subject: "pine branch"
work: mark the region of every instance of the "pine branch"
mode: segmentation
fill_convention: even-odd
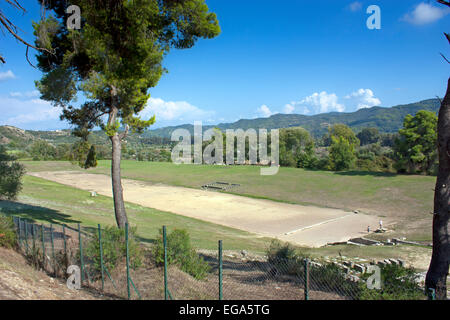
[[[440,54],[446,62],[450,64],[450,62],[441,52]]]
[[[53,54],[51,51],[45,48],[40,48],[35,46],[28,42],[18,35],[18,29],[16,25],[6,17],[0,9],[0,30],[6,29],[15,39],[24,44],[27,48],[26,56],[27,60],[30,64],[30,65],[34,67],[31,63],[28,58],[28,51],[30,47],[38,51],[45,51],[49,53],[49,54]],[[9,4],[15,8],[25,13],[26,11],[20,4],[17,0],[4,0]],[[0,63],[6,63],[5,59],[0,55]]]
[[[444,0],[437,0],[438,2],[439,3],[450,7],[450,1]]]

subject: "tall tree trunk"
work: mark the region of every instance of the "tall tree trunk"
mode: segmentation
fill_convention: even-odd
[[[121,140],[117,132],[114,136],[110,137],[112,144],[112,163],[111,167],[112,187],[114,203],[115,215],[117,224],[119,228],[124,228],[126,223],[128,223],[128,221],[124,205],[123,190],[121,182],[121,170],[120,166],[121,162]]]
[[[446,282],[449,271],[450,251],[449,225],[450,205],[450,80],[449,78],[447,92],[439,110],[438,131],[439,169],[435,191],[434,206],[433,229],[433,247],[432,258],[426,278],[426,289],[428,294],[435,293],[436,299],[443,300],[447,299],[447,289]]]
[[[121,162],[121,147],[122,139],[125,135],[121,135],[116,131],[110,138],[112,145],[111,177],[112,179],[112,190],[113,194],[115,215],[117,224],[119,228],[125,228],[125,226],[128,221],[125,209],[123,194],[123,190],[121,182],[121,170],[120,166]],[[108,124],[110,127],[115,125],[117,118],[118,114],[117,101],[117,88],[112,85],[111,88],[111,96],[112,104],[111,109],[109,115]]]

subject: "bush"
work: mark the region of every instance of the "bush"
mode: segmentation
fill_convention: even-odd
[[[4,146],[0,146],[0,199],[4,198],[10,200],[15,199],[22,188],[22,184],[21,177],[25,174],[25,170],[24,166],[17,162],[15,157],[7,154]]]
[[[311,288],[322,291],[334,292],[340,295],[352,297],[357,297],[359,294],[359,284],[355,282],[350,281],[347,277],[343,269],[335,264],[328,263],[323,265],[317,266],[311,266],[310,270]]]
[[[45,258],[39,247],[35,246],[30,246],[29,250],[30,251],[26,252],[25,257],[28,263],[37,269],[41,269],[41,270],[45,269],[45,261],[44,263]]]
[[[102,232],[103,262],[109,272],[112,272],[121,261],[125,261],[126,257],[125,229],[120,229],[116,227],[106,227]],[[142,265],[143,255],[142,251],[137,241],[135,240],[136,228],[130,228],[129,231],[129,243],[128,241],[130,268],[137,269]],[[99,242],[98,233],[96,233],[88,243],[85,251],[87,259],[92,261],[93,271],[97,273],[101,273],[101,262],[99,250]]]
[[[416,270],[412,268],[407,268],[396,265],[387,265],[381,268],[381,289],[368,289],[364,282],[361,285],[361,290],[360,299],[365,300],[422,300],[426,298],[423,290],[417,281],[418,276]],[[365,280],[371,275],[364,274],[362,278]]]
[[[15,225],[13,219],[14,218],[8,217],[0,216],[0,245],[1,247],[10,248],[15,248],[17,244],[17,237]]]
[[[210,266],[196,252],[192,246],[188,232],[185,230],[176,229],[167,236],[167,261],[168,265],[173,264],[178,265],[180,269],[197,279],[202,279],[207,275],[210,270]],[[154,250],[157,265],[163,265],[164,261],[163,229],[160,229],[160,236],[157,240]]]
[[[298,252],[292,245],[288,243],[284,244],[277,240],[273,240],[270,246],[267,251],[268,262],[276,268],[278,272],[283,274],[300,276],[304,274],[304,260],[307,256]]]

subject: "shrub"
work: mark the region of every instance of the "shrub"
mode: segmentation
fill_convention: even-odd
[[[13,219],[13,218],[10,217],[0,216],[0,245],[1,247],[10,248],[15,248],[17,244],[17,238],[15,226]]]
[[[35,246],[30,246],[29,250],[30,251],[26,252],[25,257],[30,265],[34,266],[37,269],[41,269],[41,270],[45,269],[44,257],[39,247]]]
[[[365,300],[418,300],[425,299],[425,295],[423,290],[417,281],[418,276],[416,270],[412,268],[407,268],[396,265],[387,265],[381,268],[381,289],[368,289],[364,282],[361,285],[361,290],[360,299]],[[365,280],[371,275],[365,274],[361,277]]]
[[[6,153],[6,150],[4,146],[0,146],[0,199],[4,198],[10,200],[14,200],[22,188],[22,184],[21,177],[25,174],[25,170],[24,166],[17,162],[15,157]]]
[[[206,261],[196,253],[195,249],[192,246],[188,232],[185,230],[176,229],[167,236],[167,264],[174,264],[179,266],[181,270],[189,274],[197,279],[202,279],[207,275],[210,270],[210,267]],[[155,259],[158,265],[163,265],[164,261],[163,229],[160,229],[160,236],[157,240],[154,250]]]
[[[276,268],[279,273],[290,275],[295,275],[299,276],[304,274],[304,260],[307,256],[298,252],[292,245],[288,243],[284,244],[277,240],[273,240],[270,246],[267,251],[268,262]]]
[[[94,145],[92,145],[89,151],[83,168],[86,169],[93,168],[97,167],[98,161],[97,163],[96,150]]]
[[[358,296],[359,291],[358,284],[352,282],[346,278],[346,275],[341,268],[333,264],[328,263],[323,265],[311,264],[309,268],[310,288],[316,290],[334,292],[341,295],[352,296]],[[284,244],[277,240],[273,240],[267,252],[268,262],[276,268],[278,272],[289,275],[293,275],[304,278],[304,261],[308,256],[300,252],[288,243]]]
[[[115,269],[119,262],[124,261],[126,257],[125,229],[120,229],[116,227],[106,227],[102,232],[103,264],[111,272]],[[142,251],[137,241],[135,240],[136,228],[130,228],[129,231],[129,243],[128,241],[130,268],[137,269],[142,265],[143,255]],[[86,247],[85,253],[88,260],[91,260],[93,271],[97,273],[101,272],[101,262],[99,248],[99,243],[98,232],[89,241]]]
[[[310,270],[311,288],[318,290],[325,291],[334,292],[340,295],[353,297],[357,297],[359,294],[359,284],[351,281],[347,278],[346,274],[342,268],[334,264],[330,263],[327,263],[322,265],[316,266],[311,266]]]

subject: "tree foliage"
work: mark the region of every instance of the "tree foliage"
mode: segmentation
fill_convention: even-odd
[[[53,11],[54,15],[34,24],[36,44],[49,50],[54,53],[42,52],[38,57],[38,67],[44,74],[41,80],[35,83],[41,94],[41,98],[62,109],[61,119],[66,120],[75,127],[74,134],[86,142],[90,133],[96,127],[103,129],[112,142],[112,180],[115,212],[118,225],[123,228],[127,221],[124,204],[120,173],[121,145],[130,131],[140,133],[155,122],[154,116],[149,119],[142,119],[140,115],[150,97],[148,90],[156,85],[165,70],[162,65],[163,57],[173,48],[182,49],[192,47],[199,38],[213,38],[219,34],[220,28],[215,14],[210,12],[203,0],[139,0],[135,1],[117,0],[75,0],[70,3],[79,7],[82,14],[82,25],[80,30],[67,30],[65,23],[66,0],[44,1],[40,1],[45,7]],[[83,93],[86,98],[80,107],[75,104],[79,93]]]
[[[359,146],[360,142],[354,133],[351,128],[343,124],[337,124],[329,128],[329,133],[328,135],[331,141],[331,144],[329,152],[330,169],[337,171],[347,170],[353,167],[355,160],[356,160],[355,151],[356,146]]]
[[[28,49],[31,48],[38,50],[47,50],[44,48],[40,48],[33,45],[22,38],[19,34],[20,29],[16,26],[11,17],[7,17],[0,6],[0,30],[3,34],[7,33],[14,37],[18,41],[25,45],[27,49],[26,53],[27,61],[31,64],[28,59]],[[17,0],[3,0],[3,3],[6,4],[24,14],[26,13],[26,9],[22,6],[21,1]],[[4,64],[6,61],[4,57],[0,53],[0,63]],[[48,53],[52,53],[49,50]],[[2,4],[0,1],[0,5]]]
[[[423,110],[420,110],[414,117],[410,115],[405,116],[403,128],[399,132],[399,136],[395,143],[394,150],[397,162],[395,167],[399,172],[416,173],[424,173],[429,174],[435,171],[437,163],[437,117],[435,113]]]
[[[87,169],[97,167],[97,163],[96,150],[94,145],[92,145],[89,151],[84,165],[84,169]]]
[[[51,160],[55,159],[55,158],[57,154],[57,150],[55,147],[44,140],[37,140],[28,148],[29,152],[33,159],[33,160],[40,161],[44,161]]]
[[[22,183],[21,178],[25,173],[25,169],[23,165],[17,162],[15,157],[7,154],[5,146],[0,145],[0,199],[6,199],[11,200],[15,199],[22,188]]]
[[[358,133],[357,137],[360,141],[361,146],[362,146],[379,142],[381,138],[381,136],[378,129],[376,128],[363,128],[360,133]]]
[[[281,129],[279,138],[280,144],[279,151],[280,149],[280,165],[284,166],[297,167],[308,167],[313,160],[312,159],[314,156],[314,141],[311,137],[308,131],[300,127]]]

